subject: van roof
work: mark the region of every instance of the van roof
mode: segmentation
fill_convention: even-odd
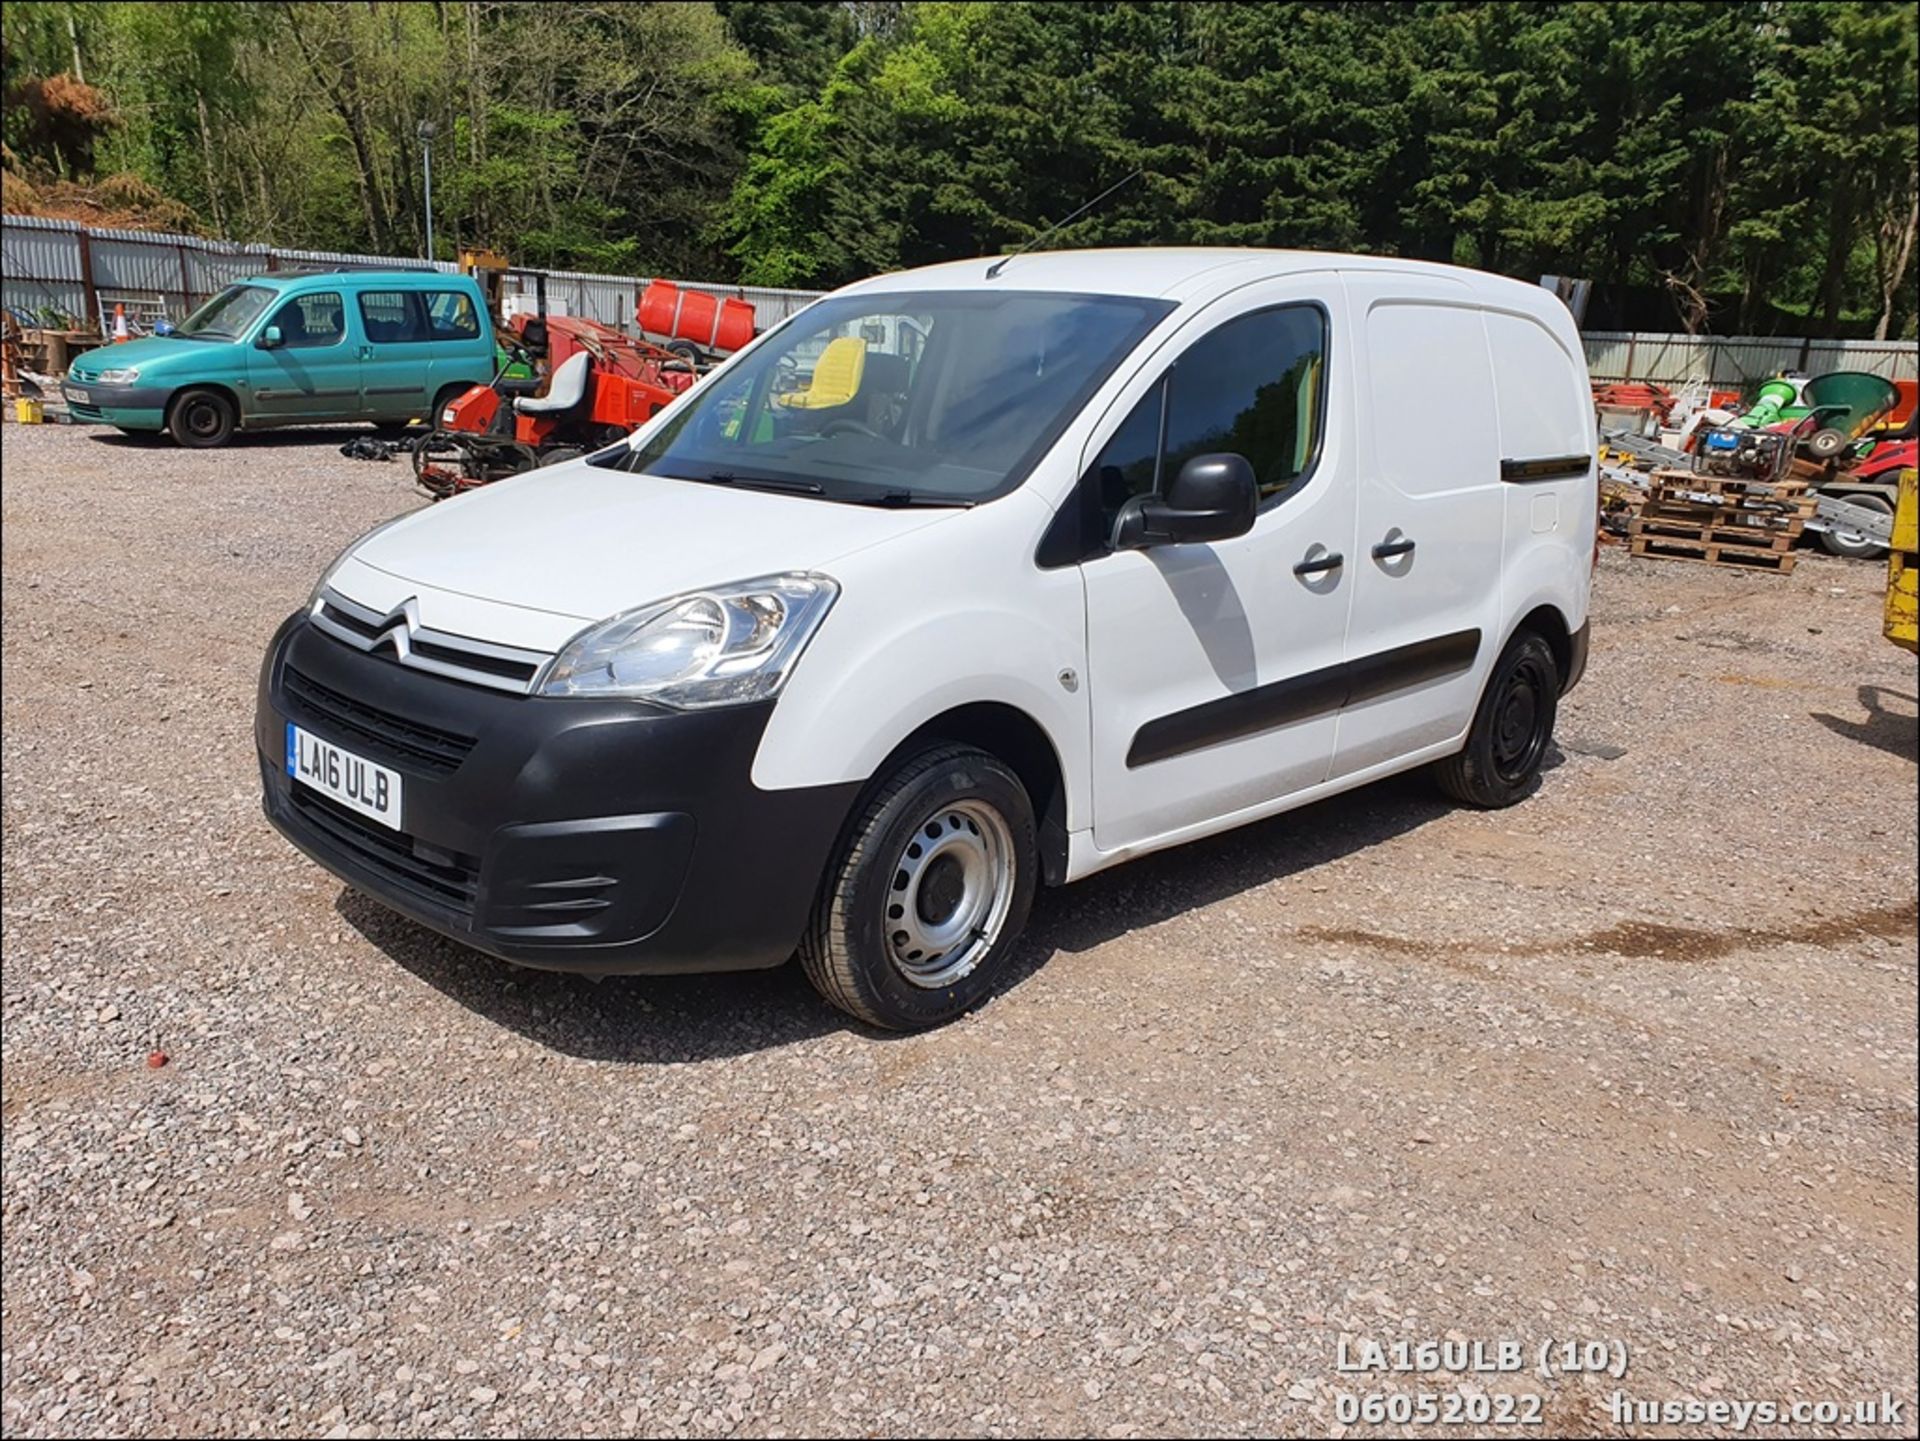
[[[281,288],[309,281],[338,281],[347,276],[360,281],[420,283],[444,283],[466,277],[445,272],[403,268],[377,269],[353,267],[332,268],[317,266],[312,268],[268,273],[247,277],[239,283]]]
[[[1467,268],[1389,256],[1231,247],[1143,247],[1033,252],[1013,257],[985,256],[888,274],[847,287],[851,290],[997,289],[1187,299],[1219,286],[1325,270],[1371,270],[1445,278],[1482,296],[1514,303],[1515,291],[1552,298],[1548,293],[1518,280]],[[997,279],[987,279],[987,268],[1006,259]]]

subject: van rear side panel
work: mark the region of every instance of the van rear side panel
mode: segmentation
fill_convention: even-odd
[[[1585,362],[1569,317],[1563,327],[1543,317],[1490,308],[1484,314],[1493,372],[1505,498],[1502,571],[1503,613],[1516,622],[1542,604],[1555,606],[1571,632],[1586,623],[1597,506],[1594,418]]]

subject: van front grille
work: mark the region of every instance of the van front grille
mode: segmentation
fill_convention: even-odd
[[[376,759],[388,761],[402,768],[443,776],[457,769],[476,744],[476,738],[437,728],[362,702],[324,685],[289,664],[282,671],[282,691],[295,718],[313,721],[328,735],[344,744],[361,743]]]
[[[416,602],[410,600],[384,615],[328,589],[308,612],[313,625],[330,637],[363,652],[386,657],[399,664],[463,682],[523,695],[529,693],[541,669],[552,658],[550,654],[435,631],[418,623]]]

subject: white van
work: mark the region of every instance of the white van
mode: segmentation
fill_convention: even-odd
[[[626,442],[392,521],[349,547],[273,639],[260,682],[256,731],[268,818],[304,852],[355,887],[443,933],[521,965],[605,974],[773,967],[795,953],[829,1000],[878,1025],[907,1029],[951,1019],[991,989],[1038,889],[1425,764],[1462,802],[1503,807],[1535,785],[1559,698],[1583,671],[1597,506],[1593,414],[1580,343],[1566,308],[1543,289],[1467,270],[1351,255],[1197,249],[1034,254],[885,275],[829,295],[758,340]]]

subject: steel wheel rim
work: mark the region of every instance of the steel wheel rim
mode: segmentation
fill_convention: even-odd
[[[186,416],[189,432],[197,437],[204,437],[212,435],[219,429],[220,418],[216,408],[211,402],[199,401],[189,405]]]
[[[1547,736],[1541,717],[1549,712],[1551,703],[1550,680],[1537,662],[1530,658],[1517,667],[1507,681],[1496,710],[1492,750],[1495,770],[1509,784],[1529,775],[1544,754]]]
[[[1011,827],[995,808],[979,800],[962,800],[928,813],[903,845],[893,867],[884,920],[889,959],[903,978],[917,987],[936,990],[953,984],[973,971],[999,938],[1012,904],[1015,860]]]

